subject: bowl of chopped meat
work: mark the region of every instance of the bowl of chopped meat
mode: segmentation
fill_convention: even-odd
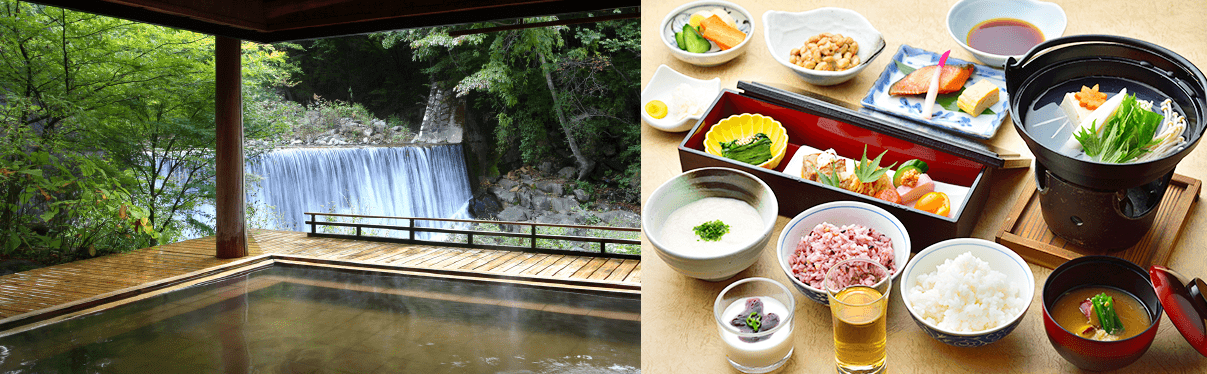
[[[835,201],[814,206],[793,218],[782,231],[777,244],[779,262],[783,271],[791,280],[794,287],[808,298],[824,305],[828,305],[828,297],[821,285],[826,272],[835,264],[847,259],[859,257],[873,259],[890,270],[892,274],[891,280],[897,277],[908,262],[911,249],[910,237],[904,225],[895,217],[883,209],[867,203],[848,201]]]

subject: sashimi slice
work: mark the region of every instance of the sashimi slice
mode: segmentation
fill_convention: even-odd
[[[934,184],[932,179],[926,174],[924,173],[918,176],[918,180],[913,188],[905,185],[897,186],[897,192],[900,196],[902,203],[908,203],[918,199],[923,195],[934,190]]]
[[[931,78],[938,65],[932,65],[915,70],[893,84],[889,91],[889,95],[910,95],[925,94],[929,88]],[[961,89],[974,72],[975,68],[971,63],[962,65],[945,65],[940,76],[938,94],[955,92]]]

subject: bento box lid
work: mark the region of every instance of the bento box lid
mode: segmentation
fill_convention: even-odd
[[[859,108],[825,96],[781,85],[747,81],[738,81],[737,86],[743,95],[824,117],[862,127],[971,160],[995,168],[1003,168],[1007,162],[999,153],[1000,149],[937,129],[864,108]]]

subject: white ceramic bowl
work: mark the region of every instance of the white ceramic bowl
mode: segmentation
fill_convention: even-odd
[[[919,327],[935,339],[950,345],[964,347],[974,347],[989,344],[999,340],[1014,330],[1022,319],[1030,305],[1034,295],[1035,283],[1032,271],[1025,261],[1012,250],[994,242],[975,238],[955,238],[935,243],[915,255],[905,268],[900,284],[899,292],[909,312]],[[1006,323],[992,329],[976,332],[957,332],[943,329],[918,317],[909,297],[909,290],[917,284],[917,275],[925,273],[934,272],[938,265],[965,252],[970,252],[976,257],[988,263],[993,270],[1004,274],[1021,289],[1020,297],[1027,303],[1022,312]]]
[[[764,37],[769,51],[776,61],[790,69],[810,84],[825,86],[843,83],[853,78],[883,51],[886,44],[881,33],[874,28],[866,18],[854,11],[842,8],[826,7],[804,12],[795,12],[769,11],[763,14]],[[789,63],[789,54],[792,49],[802,47],[809,38],[825,32],[835,33],[850,37],[859,44],[859,50],[856,54],[862,62],[854,68],[841,71],[819,71],[808,69]]]
[[[669,12],[661,21],[659,31],[662,40],[674,57],[690,64],[707,67],[719,65],[727,62],[742,54],[752,38],[755,26],[753,17],[747,10],[736,4],[727,1],[715,0],[705,0],[687,3]],[[708,9],[721,8],[727,10],[737,23],[738,29],[746,33],[746,38],[738,45],[731,49],[722,51],[716,48],[708,52],[702,53],[691,53],[678,48],[675,38],[675,32],[680,31],[693,13]]]
[[[752,175],[743,171],[726,168],[714,167],[691,170],[678,175],[657,188],[650,196],[643,207],[642,224],[644,232],[659,257],[671,268],[689,277],[712,281],[727,279],[750,266],[758,259],[769,240],[778,215],[778,201],[768,185]],[[763,220],[763,230],[758,237],[728,253],[712,254],[701,254],[689,248],[670,248],[659,238],[663,224],[676,209],[706,197],[725,197],[743,200],[755,208]]]
[[[642,104],[641,117],[648,124],[657,129],[668,132],[681,132],[691,129],[706,112],[721,90],[719,77],[708,80],[701,80],[692,78],[679,73],[666,65],[661,65],[656,71],[648,84],[641,94]],[[681,84],[685,84],[691,87],[698,100],[702,110],[699,114],[678,118],[672,113],[674,103],[671,99],[673,91]],[[648,114],[645,109],[645,104],[652,100],[659,100],[668,105],[669,110],[667,116],[661,119],[655,119]]]
[[[950,35],[959,45],[970,52],[979,60],[992,67],[1003,68],[1010,55],[1001,55],[979,51],[967,45],[966,38],[973,28],[984,21],[999,18],[1012,18],[1028,22],[1037,27],[1043,33],[1043,42],[1062,36],[1067,24],[1066,14],[1060,6],[1054,3],[1031,0],[962,0],[953,5],[947,14],[946,23]],[[1021,54],[1012,57],[1021,58]]]
[[[792,219],[782,231],[777,243],[778,257],[781,268],[792,282],[795,288],[810,299],[824,305],[828,305],[828,297],[824,290],[807,285],[795,277],[788,263],[788,256],[794,253],[801,239],[821,223],[827,222],[839,227],[852,224],[858,224],[872,229],[887,236],[892,240],[894,256],[892,279],[895,279],[902,271],[909,258],[912,245],[907,231],[903,224],[893,215],[881,208],[867,203],[852,201],[836,201],[818,205],[804,211]]]

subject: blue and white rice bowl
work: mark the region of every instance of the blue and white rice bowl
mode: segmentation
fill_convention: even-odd
[[[977,347],[996,342],[1012,332],[1019,324],[1030,305],[1034,296],[1035,282],[1033,273],[1027,263],[1012,250],[992,241],[974,238],[956,238],[933,244],[920,252],[905,266],[899,291],[907,309],[918,326],[929,335],[940,342],[959,347]],[[918,275],[935,272],[939,265],[966,252],[971,252],[973,256],[988,263],[993,270],[1002,273],[1019,288],[1019,297],[1026,303],[1020,312],[1008,322],[987,330],[968,332],[958,332],[942,328],[920,317],[910,298],[910,291],[917,283]]]
[[[890,279],[894,279],[900,274],[909,258],[912,245],[907,230],[897,218],[882,208],[867,203],[852,201],[835,201],[815,206],[800,213],[789,222],[782,231],[777,243],[778,258],[782,269],[796,289],[810,299],[823,305],[829,305],[826,290],[807,285],[796,278],[788,262],[788,257],[794,253],[802,238],[810,233],[817,225],[827,222],[836,226],[856,224],[867,227],[885,235],[892,240],[895,268]]]

